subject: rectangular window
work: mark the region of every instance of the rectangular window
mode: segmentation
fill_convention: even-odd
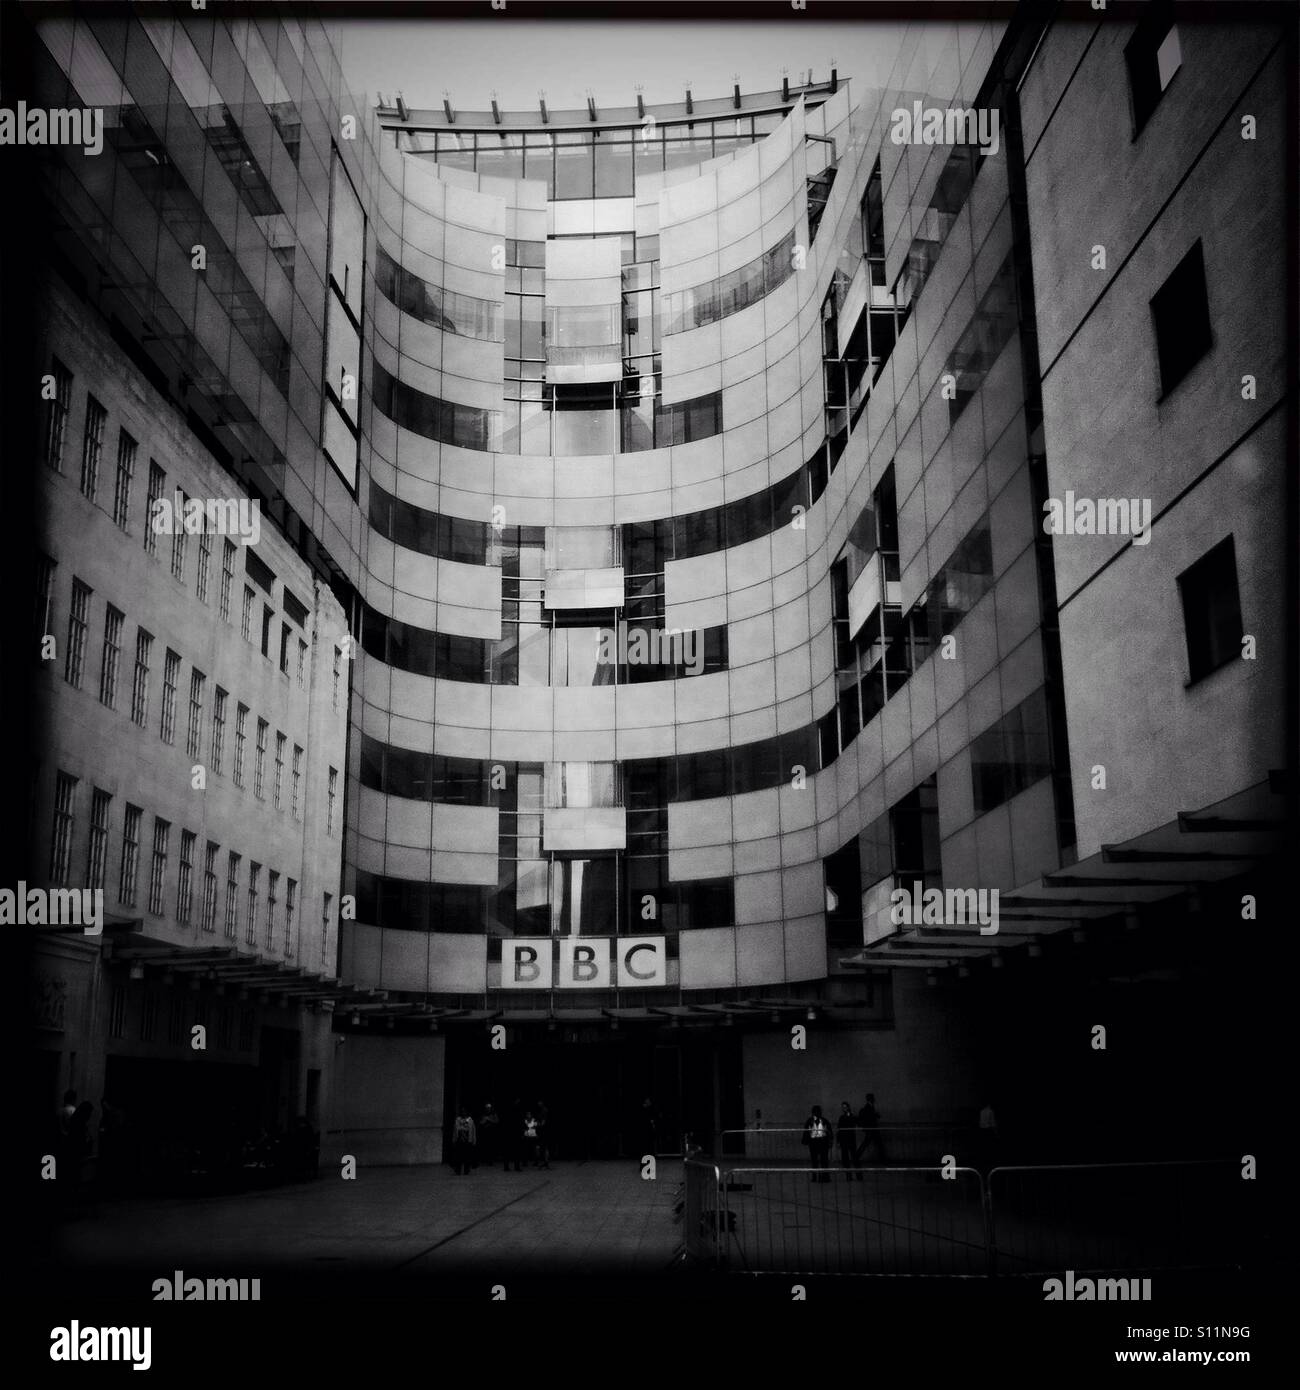
[[[202,919],[202,930],[206,933],[214,933],[215,927],[217,896],[217,881],[216,862],[219,846],[214,842],[206,842],[204,869],[204,889]]]
[[[336,769],[330,768],[328,772],[327,805],[327,834],[333,833],[334,825],[338,774]]]
[[[264,605],[262,617],[261,651],[263,656],[269,658],[271,657],[271,634],[273,623],[274,611],[270,605]]]
[[[279,666],[281,673],[288,676],[291,645],[291,630],[287,623],[281,623]]]
[[[200,602],[206,604],[208,600],[209,577],[211,562],[211,535],[205,530],[199,534],[198,564],[196,578],[196,595]]]
[[[176,918],[178,923],[188,925],[191,919],[194,851],[197,837],[195,832],[182,830],[177,895]]]
[[[323,960],[327,957],[330,931],[332,920],[332,895],[326,891],[323,896],[321,947],[321,954]]]
[[[110,708],[115,709],[120,665],[121,639],[124,615],[111,605],[106,605],[104,637],[101,661],[100,702]]]
[[[297,673],[296,677],[299,688],[305,687],[305,676],[307,645],[306,641],[300,638],[298,644]]]
[[[253,860],[250,865],[247,893],[247,909],[245,938],[246,944],[255,945],[258,914],[259,884],[261,865]]]
[[[149,912],[156,915],[162,915],[164,908],[164,889],[170,829],[170,823],[155,816],[148,903]]]
[[[50,620],[53,602],[54,575],[57,563],[47,555],[38,554],[36,562],[34,629],[38,644],[43,644],[43,639],[50,634]]]
[[[257,722],[255,753],[254,782],[254,791],[256,798],[264,799],[265,766],[267,747],[267,738],[269,726],[267,721],[259,718]]]
[[[153,636],[142,628],[138,628],[134,671],[133,675],[131,720],[140,727],[145,727],[147,721],[148,699],[151,652]]]
[[[1040,688],[971,742],[970,749],[975,813],[980,815],[1004,803],[1051,772],[1051,756],[1046,698],[1044,690]]]
[[[92,801],[86,887],[90,889],[102,889],[104,885],[107,851],[109,809],[111,794],[96,787],[92,792]]]
[[[129,530],[130,502],[138,444],[125,430],[119,430],[113,514],[115,523],[124,531]]]
[[[67,421],[70,409],[72,381],[72,374],[58,359],[53,358],[51,374],[54,379],[54,394],[48,401],[45,421],[44,456],[47,466],[61,474],[63,470],[63,460]]]
[[[294,819],[298,819],[300,815],[300,800],[302,747],[294,745],[292,755],[291,780],[291,813]]]
[[[251,641],[253,604],[255,599],[255,592],[251,586],[245,585],[244,589],[241,622],[241,634],[245,640]]]
[[[219,597],[219,613],[222,621],[230,622],[231,591],[233,580],[236,546],[228,539],[223,542],[223,553]]]
[[[119,880],[119,902],[127,906],[133,906],[136,901],[142,808],[128,804],[125,809],[122,851]]]
[[[266,942],[268,949],[273,947],[275,934],[276,920],[276,912],[278,899],[279,873],[275,871],[268,871]]]
[[[185,500],[184,493],[178,495],[177,511],[173,520],[172,537],[171,570],[174,577],[183,581],[185,561],[187,533],[184,528],[182,517]]]
[[[294,920],[296,904],[297,882],[289,877],[286,884],[285,919],[285,956],[291,955],[293,951],[293,940]]]
[[[50,878],[54,884],[66,884],[70,872],[74,819],[74,797],[78,779],[59,771],[57,775],[52,836]]]
[[[154,461],[150,460],[147,489],[146,514],[144,529],[144,550],[151,555],[156,554],[158,533],[155,528],[154,521],[157,510],[156,504],[162,500],[166,477],[165,471]]]
[[[215,687],[214,695],[211,753],[211,770],[217,774],[221,774],[224,755],[227,692],[219,687]]]
[[[81,467],[80,490],[91,502],[96,501],[107,413],[104,407],[92,396],[88,395],[83,440],[83,449]]]
[[[170,744],[175,741],[175,729],[177,694],[180,664],[180,656],[169,648],[165,654],[163,694],[160,724],[160,736],[164,742]]]
[[[1234,540],[1231,534],[1178,577],[1182,603],[1189,667],[1189,684],[1202,679],[1240,655],[1243,634]]]
[[[335,646],[333,652],[333,675],[332,698],[332,707],[336,712],[339,707],[339,700],[341,676],[342,653],[339,647]]]
[[[228,855],[227,874],[227,889],[224,931],[228,939],[235,939],[237,934],[237,922],[240,868],[241,864],[241,856],[231,851]]]
[[[1150,302],[1156,336],[1162,396],[1170,393],[1209,349],[1212,339],[1202,247],[1199,239],[1187,253]]]
[[[196,668],[192,668],[187,733],[187,756],[194,759],[201,757],[203,703],[206,677]]]
[[[1181,65],[1181,49],[1178,28],[1174,22],[1173,7],[1167,0],[1158,0],[1147,7],[1125,51],[1132,99],[1135,138],[1143,129]]]
[[[233,772],[233,779],[236,786],[244,787],[244,773],[248,708],[239,703],[237,707]]]
[[[67,649],[65,664],[65,680],[76,688],[80,688],[83,678],[91,589],[79,580],[74,579],[69,614]]]
[[[283,778],[285,761],[286,736],[277,730],[276,737],[273,788],[273,804],[277,810],[282,809]]]

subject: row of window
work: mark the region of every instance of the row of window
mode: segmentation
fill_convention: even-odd
[[[435,442],[481,451],[503,451],[503,412],[445,401],[402,382],[374,361],[373,393],[376,408],[399,426]],[[623,431],[624,452],[678,445],[713,437],[722,432],[722,394],[718,392],[681,402],[664,405],[657,397],[653,402],[650,432],[633,428],[630,420]],[[552,386],[538,408],[600,417],[585,431],[579,419],[567,435],[568,447],[552,449],[549,434],[543,452],[585,455],[617,452],[613,431],[619,416],[616,387],[612,383],[577,393]],[[638,407],[629,403],[620,408],[623,415],[635,414]]]
[[[665,334],[673,334],[714,323],[754,304],[785,282],[794,272],[795,231],[791,230],[774,246],[746,264],[705,284],[665,295],[663,309]]]
[[[216,1008],[212,1044],[218,1050],[252,1051],[254,1046],[257,1011],[252,1007],[239,1008],[229,1003],[222,1003]],[[194,995],[192,1007],[187,1009],[187,996],[173,993],[167,997],[166,1024],[166,1042],[173,1047],[188,1046],[190,1039],[189,1026],[209,1026],[209,1000]],[[157,991],[147,990],[141,994],[138,1015],[138,1037],[141,1042],[158,1042],[162,998]],[[127,1015],[128,987],[117,984],[109,995],[108,1034],[113,1040],[127,1037]],[[238,1017],[237,1043],[234,1023],[236,1013]]]
[[[247,1052],[253,1051],[256,1025],[256,1009],[237,1007],[226,1002],[216,1009],[212,1044],[217,1050]],[[138,1016],[138,1036],[141,1043],[158,1041],[161,1001],[157,992],[149,991],[141,995]],[[175,1047],[188,1045],[190,1035],[186,1022],[187,1013],[185,998],[174,994],[169,998],[166,1021],[166,1042]],[[108,1035],[116,1040],[127,1036],[127,987],[118,984],[109,995]],[[197,997],[189,1014],[194,1025],[209,1026],[208,1000]],[[237,1012],[239,1022],[237,1044],[234,1023]]]
[[[66,682],[79,690],[84,684],[92,589],[74,576],[69,611],[64,672]],[[111,604],[106,604],[99,678],[98,700],[109,709],[117,709],[121,684],[125,615]],[[142,729],[148,726],[154,666],[155,636],[137,624],[130,692],[130,719]],[[182,660],[175,650],[165,648],[157,729],[164,744],[177,743]],[[204,749],[204,710],[208,677],[194,665],[190,671],[185,738],[186,756],[201,760]],[[219,775],[224,771],[229,692],[213,684],[208,770]],[[236,703],[232,776],[236,787],[245,787],[249,707]],[[265,800],[269,722],[258,717],[256,727],[253,775],[254,795]],[[288,740],[284,732],[275,731],[272,798],[276,810],[284,809],[284,778]],[[55,563],[41,556],[37,595],[37,622],[43,631],[48,618]],[[292,748],[289,807],[294,818],[301,819],[302,747],[295,743]],[[334,832],[337,771],[329,769],[326,833]]]
[[[498,888],[408,880],[359,872],[356,881],[357,912],[359,921],[396,930],[479,935],[500,939],[517,936],[610,936],[632,934],[675,935],[682,930],[734,925],[734,882],[728,879],[668,883],[653,865],[650,878],[637,877],[632,871],[637,861],[613,855],[585,859],[544,859],[510,864]],[[653,897],[653,908],[644,902]]]
[[[681,679],[728,669],[728,638],[726,626],[700,629],[676,639],[657,627],[612,622],[608,625],[548,625],[543,622],[506,622],[501,639],[486,639],[436,632],[393,619],[368,605],[363,605],[361,643],[367,654],[388,665],[416,675],[481,684],[543,686],[598,686]]]
[[[67,417],[70,412],[73,376],[56,356],[50,366],[55,388],[46,410],[44,455],[47,466],[62,474]],[[97,502],[101,459],[107,424],[107,410],[87,392],[79,490],[92,502]],[[128,532],[138,444],[123,427],[119,429],[113,504],[113,522]],[[187,500],[183,492],[167,497],[167,473],[155,460],[149,462],[142,541],[147,555],[157,555],[159,532],[152,523],[158,502],[179,503],[182,514]],[[308,641],[282,621],[279,636],[279,670],[288,677],[296,643],[296,678],[299,688],[305,688]],[[231,622],[232,594],[240,545],[228,538],[222,538],[222,555],[217,607],[222,621]],[[194,593],[201,603],[209,603],[213,537],[206,529],[194,534],[197,553]],[[185,582],[191,533],[175,523],[170,539],[170,566],[173,577]],[[276,576],[248,545],[244,547],[246,574],[271,597]],[[260,635],[262,654],[273,660],[275,608],[269,600],[263,604]],[[254,642],[253,623],[256,590],[245,582],[240,626],[244,639]],[[307,628],[308,608],[285,585],[284,604],[286,614],[301,630]]]
[[[428,282],[401,266],[383,248],[377,248],[376,287],[387,299],[404,312],[447,333],[484,341],[503,342],[503,305],[498,301],[484,299],[448,290]]]
[[[199,924],[203,932],[215,934],[218,909],[218,868],[221,845],[205,841],[201,868],[198,862],[198,832],[180,829],[176,875],[172,884],[170,864],[173,825],[159,816],[153,817],[147,864],[147,884],[141,882],[145,813],[141,807],[126,803],[122,824],[116,901],[123,907],[134,908],[141,899],[150,916],[168,916],[170,900],[176,925]],[[227,851],[224,937],[236,941],[242,918],[244,943],[275,950],[278,942],[286,956],[293,955],[299,882],[250,858],[246,886],[241,892],[242,855]],[[57,772],[51,845],[50,880],[57,885],[69,883],[79,780],[63,771]],[[85,888],[106,890],[112,794],[97,787],[92,788]],[[322,948],[328,931],[331,895],[323,895]],[[265,909],[261,894],[265,867]],[[169,897],[168,886],[174,886],[174,898]]]

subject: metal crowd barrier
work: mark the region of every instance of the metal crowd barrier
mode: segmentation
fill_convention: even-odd
[[[946,1179],[940,1166],[870,1165],[858,1172],[797,1166],[716,1164],[692,1159],[685,1164],[685,1247],[689,1258],[732,1271],[963,1277],[1061,1277],[1069,1269],[1079,1274],[1234,1267],[1256,1259],[1264,1225],[1256,1183],[1243,1181],[1238,1163],[1214,1161],[997,1167],[985,1179],[972,1167],[957,1167]]]
[[[990,1270],[999,1275],[1060,1275],[1067,1269],[1078,1272],[1213,1267],[1225,1268],[1250,1258],[1252,1239],[1261,1230],[1253,1211],[1256,1183],[1243,1181],[1238,1162],[1190,1161],[999,1167],[989,1172]]]
[[[712,1266],[719,1262],[719,1197],[721,1182],[720,1171],[716,1165],[697,1159],[687,1159],[684,1164],[684,1201],[683,1216],[685,1253],[690,1260]]]
[[[870,1166],[938,1166],[946,1155],[952,1155],[958,1164],[972,1165],[978,1160],[977,1148],[978,1132],[974,1127],[946,1125],[915,1125],[911,1126],[881,1126],[869,1132],[872,1140],[861,1160]],[[727,1164],[735,1158],[742,1158],[752,1164],[796,1165],[807,1161],[808,1149],[802,1143],[803,1125],[725,1130],[718,1135],[715,1155],[720,1163]],[[838,1140],[832,1140],[830,1163],[837,1167],[842,1164]],[[858,1131],[860,1143],[865,1132]]]

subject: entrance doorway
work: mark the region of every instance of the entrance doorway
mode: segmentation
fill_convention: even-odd
[[[510,1025],[507,1048],[493,1051],[487,1030],[449,1029],[445,1063],[444,1152],[448,1151],[451,1124],[462,1101],[476,1121],[490,1100],[508,1126],[517,1107],[547,1106],[547,1143],[553,1157],[567,1160],[637,1158],[652,1151],[660,1155],[682,1154],[686,1134],[709,1150],[715,1130],[744,1124],[740,1039],[710,1032],[697,1037],[667,1038],[664,1030],[651,1034],[597,1027],[550,1030],[541,1025]]]

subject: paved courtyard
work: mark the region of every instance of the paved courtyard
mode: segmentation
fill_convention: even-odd
[[[89,1204],[61,1221],[51,1244],[49,1274],[116,1270],[128,1284],[136,1272],[148,1282],[180,1268],[188,1275],[262,1275],[264,1298],[277,1272],[441,1277],[462,1272],[491,1277],[495,1269],[543,1275],[610,1271],[644,1276],[662,1273],[672,1262],[683,1231],[672,1215],[682,1164],[661,1160],[656,1181],[643,1180],[636,1162],[579,1162],[515,1174],[485,1167],[459,1178],[444,1166],[359,1168],[356,1179],[344,1181],[324,1168],[318,1180],[228,1196],[120,1199]]]

